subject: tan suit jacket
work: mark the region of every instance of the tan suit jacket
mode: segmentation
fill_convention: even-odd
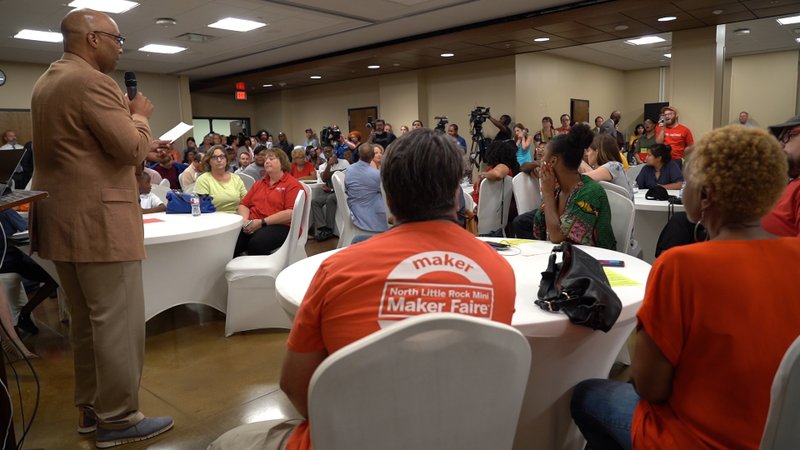
[[[30,225],[32,249],[45,259],[68,262],[103,262],[140,260],[144,258],[143,227],[135,169],[144,160],[152,139],[147,117],[129,113],[127,101],[118,84],[111,78],[95,69],[77,55],[65,53],[63,58],[51,64],[35,85],[31,101],[35,171],[32,188],[49,192],[49,198],[32,204]]]

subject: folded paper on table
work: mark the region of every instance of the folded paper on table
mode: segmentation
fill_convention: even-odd
[[[612,287],[639,286],[642,284],[617,272],[606,267],[603,267],[604,270],[607,276]]]
[[[158,138],[162,140],[173,142],[180,137],[193,128],[193,126],[185,123],[181,122]]]
[[[151,223],[163,222],[163,220],[156,218],[146,218],[148,219],[143,219],[143,222],[144,224]]]

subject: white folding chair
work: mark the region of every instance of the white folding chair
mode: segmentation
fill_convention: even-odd
[[[612,191],[620,194],[628,198],[632,198],[632,192],[625,188],[613,183],[606,181],[602,181],[597,182],[607,191]]]
[[[520,214],[538,209],[542,204],[541,192],[538,178],[533,177],[526,173],[520,173],[515,175],[512,181],[513,187],[513,196],[516,203],[518,213]]]
[[[449,313],[431,313],[403,320],[338,350],[320,364],[310,382],[308,403],[312,442],[315,450],[341,450],[364,449],[400,450],[414,449],[511,450],[530,370],[531,350],[526,339],[513,327],[488,320]]]
[[[628,179],[629,183],[635,182],[637,177],[645,165],[644,163],[634,166],[630,166],[626,174]]]
[[[255,329],[274,328],[291,329],[291,322],[288,316],[278,304],[275,289],[275,278],[287,266],[305,256],[305,251],[299,252],[299,248],[304,248],[308,234],[308,223],[310,200],[306,201],[307,189],[297,194],[294,206],[289,233],[282,246],[271,255],[241,256],[233,259],[226,266],[226,277],[228,285],[228,295],[226,317],[225,335],[229,336],[236,332]]]
[[[614,236],[617,242],[617,251],[625,253],[629,251],[631,243],[631,238],[635,214],[634,204],[627,196],[611,190],[606,190],[606,192],[611,210],[611,223]]]
[[[800,396],[800,337],[798,337],[785,353],[774,378],[771,390],[771,399],[767,419],[760,446],[760,450],[784,450],[800,448],[800,404],[797,400]]]
[[[513,183],[511,176],[506,176],[504,179],[495,181],[485,179],[481,182],[478,200],[478,235],[484,235],[501,228],[503,236],[505,236],[505,227],[508,222],[508,218],[512,194]]]
[[[169,188],[171,187],[170,182],[168,179],[162,179],[158,184],[161,186]]]
[[[192,183],[182,188],[182,191],[185,193],[193,193],[195,190],[196,183]]]
[[[151,185],[151,192],[155,195],[162,201],[166,204],[167,202],[167,192],[171,191],[168,180],[163,180],[167,182],[167,185],[165,186],[162,184],[155,185]]]
[[[379,233],[359,229],[353,223],[350,210],[347,201],[347,196],[344,183],[346,175],[344,171],[338,171],[331,174],[334,192],[336,196],[337,202],[336,221],[339,232],[339,240],[336,248],[346,247],[350,245],[354,237],[358,235],[375,235]]]
[[[249,191],[255,183],[255,179],[251,176],[247,174],[243,173],[235,173],[235,175],[238,175],[242,180],[245,187],[247,191]],[[311,198],[310,194],[307,198]]]

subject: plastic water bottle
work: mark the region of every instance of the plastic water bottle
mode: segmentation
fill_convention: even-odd
[[[684,180],[683,182],[680,189],[678,196],[678,198],[680,198],[682,199],[685,187],[686,187],[686,183]]]
[[[192,193],[191,196],[191,201],[190,199],[192,214],[194,216],[199,216],[201,215],[200,204],[200,199],[196,193]]]
[[[636,181],[631,181],[630,184],[632,192],[635,194],[639,192],[638,183],[637,185]]]

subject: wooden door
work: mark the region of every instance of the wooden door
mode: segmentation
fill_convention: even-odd
[[[32,126],[30,110],[15,110],[7,109],[5,110],[0,110],[0,136],[7,130],[16,131],[17,142],[20,146],[32,140]],[[5,143],[0,139],[0,146]]]
[[[363,108],[358,108],[348,109],[349,124],[347,133],[354,131],[359,131],[362,136],[362,141],[366,141],[368,138],[372,130],[366,126],[370,117],[371,117],[373,122],[378,118],[377,111],[377,107],[365,107]],[[345,129],[341,131],[345,134]]]

